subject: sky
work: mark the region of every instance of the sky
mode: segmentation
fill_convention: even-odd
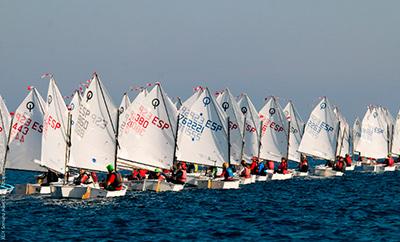
[[[14,110],[26,95],[28,85],[36,86],[45,98],[49,81],[40,78],[43,73],[53,73],[63,94],[67,96],[96,71],[113,98],[115,104],[119,105],[123,93],[133,86],[142,86],[149,82],[160,81],[170,97],[181,96],[184,100],[191,95],[194,87],[200,85],[207,86],[215,91],[228,87],[235,94],[248,93],[259,110],[262,106],[266,96],[276,95],[284,106],[289,99],[293,101],[305,121],[321,96],[328,96],[331,102],[338,106],[350,123],[358,116],[363,117],[368,103],[387,106],[395,117],[400,107],[400,99],[397,93],[400,88],[400,1],[350,0],[292,0],[264,0],[244,1],[234,0],[202,1],[176,0],[144,1],[106,1],[98,0],[76,1],[57,1],[53,0],[29,1],[1,0],[0,5],[0,93],[5,99],[10,110]],[[133,91],[128,94],[133,98],[137,93]]]

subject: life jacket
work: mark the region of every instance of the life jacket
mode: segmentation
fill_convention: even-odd
[[[229,180],[233,179],[234,175],[232,169],[229,167],[225,170],[224,175],[225,180]]]
[[[185,183],[187,179],[187,175],[186,170],[182,169],[180,170],[182,175],[178,177],[177,176],[177,181],[182,182],[180,183]]]
[[[265,166],[263,162],[260,162],[258,166],[258,174],[262,173],[264,169]]]
[[[251,176],[251,172],[250,168],[246,167],[244,167],[243,172],[242,170],[241,176],[245,178],[250,178]]]
[[[257,162],[254,161],[251,163],[250,170],[253,171],[257,168]]]
[[[394,164],[394,160],[391,156],[388,160],[388,166],[393,166]]]
[[[274,162],[272,161],[268,161],[267,164],[267,168],[270,170],[274,170]]]
[[[278,168],[279,169],[285,174],[287,174],[283,172],[287,171],[288,167],[288,166],[286,162],[281,162]]]
[[[80,177],[81,184],[89,184],[93,183],[93,179],[90,173],[86,172],[84,172]]]
[[[346,159],[346,164],[347,166],[351,166],[352,162],[352,159],[349,155]]]
[[[336,165],[336,168],[339,170],[343,170],[343,165],[344,167],[343,161],[338,161]]]
[[[147,170],[142,169],[140,170],[139,171],[139,175],[142,179],[143,178],[146,176],[147,172]]]
[[[112,187],[116,190],[118,190],[122,189],[122,178],[121,174],[115,171],[112,172],[112,173],[108,175],[107,180],[110,180],[108,179],[112,177],[110,176],[115,176],[114,181],[109,185]]]

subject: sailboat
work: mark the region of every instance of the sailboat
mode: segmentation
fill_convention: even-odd
[[[332,161],[335,161],[338,146],[339,126],[339,122],[328,99],[324,96],[319,103],[315,107],[311,113],[309,118],[306,124],[304,133],[298,149],[298,151],[306,155],[321,159]],[[333,170],[332,168],[322,165],[316,167],[314,171],[315,175],[322,176],[342,176],[343,172]]]
[[[292,101],[289,101],[285,107],[283,111],[286,117],[288,125],[288,160],[293,161],[298,163],[301,162],[301,154],[298,150],[304,131],[304,123],[296,109]],[[291,170],[295,176],[306,176],[310,173],[306,172],[302,172],[294,170]]]
[[[340,123],[340,130],[338,144],[338,148],[336,154],[337,156],[344,157],[347,155],[352,156],[351,143],[351,136],[350,127],[347,121],[343,115],[342,115],[337,106],[334,108],[334,114],[335,112],[336,116]],[[350,166],[346,166],[345,170],[348,171],[352,171],[355,169],[355,165],[353,164]]]
[[[271,160],[275,162],[280,162],[282,157],[288,158],[288,130],[287,132],[288,125],[287,121],[283,113],[283,111],[276,98],[272,96],[273,97],[268,98],[265,104],[258,113],[262,121],[261,134],[260,158],[266,160]],[[290,179],[293,177],[293,173],[287,173],[289,174],[269,173],[269,178],[272,180],[281,180]]]
[[[177,121],[177,111],[175,106],[162,88],[160,84],[156,84],[148,94],[144,98],[137,99],[130,105],[121,119],[123,128],[119,134],[119,139],[120,149],[118,153],[118,165],[130,169],[138,168],[147,170],[164,169],[171,169],[175,160]],[[164,191],[178,191],[182,190],[184,186],[180,184],[175,184],[164,181],[152,180],[145,179],[141,181],[133,181],[129,183],[132,190],[153,190],[157,192]]]
[[[391,152],[393,155],[400,156],[400,111],[399,111],[396,118],[393,131],[393,139],[391,148]]]
[[[184,103],[179,112],[179,124],[177,144],[177,160],[209,166],[216,167],[222,167],[224,162],[229,161],[229,144],[227,119],[225,115],[220,109],[216,101],[208,88],[203,88],[195,93]],[[239,180],[229,181],[218,179],[200,178],[196,180],[198,188],[225,189],[235,189],[239,188]]]
[[[360,139],[355,150],[360,153],[360,156],[369,158],[377,160],[386,158],[390,151],[390,133],[386,115],[379,107],[374,107],[370,106],[366,112],[362,121],[362,127]],[[394,171],[396,167],[385,167],[381,164],[375,164],[375,162],[370,163],[363,163],[363,171]]]
[[[0,191],[0,195],[3,195],[8,194],[12,192],[14,188],[14,186],[7,184],[6,185],[5,166],[5,162],[7,158],[9,137],[11,118],[10,114],[2,97],[0,95],[0,160],[0,172],[1,178]]]
[[[39,160],[41,155],[41,141],[43,129],[43,116],[45,112],[45,102],[35,87],[31,87],[28,94],[18,107],[13,116],[10,130],[9,145],[9,151],[7,152],[6,169],[40,172],[48,171],[35,162],[35,160]],[[17,184],[15,189],[17,194],[31,194],[40,192],[40,184]]]
[[[246,93],[242,93],[239,98],[238,103],[240,110],[244,116],[243,140],[242,155],[242,160],[244,160],[248,163],[252,163],[251,162],[252,157],[257,157],[259,160],[260,142],[260,138],[261,132],[260,128],[261,124],[261,120],[256,109],[254,105]],[[262,176],[256,175],[256,181],[266,181],[268,176]]]
[[[117,152],[118,110],[113,104],[110,97],[96,73],[94,73],[92,80],[89,86],[85,91],[84,98],[81,102],[79,108],[79,113],[76,124],[71,132],[76,134],[71,137],[72,144],[69,157],[67,161],[66,166],[70,168],[80,168],[94,171],[107,172],[106,166],[113,163],[115,168]],[[121,191],[109,191],[94,185],[84,186],[86,185],[73,185],[68,184],[64,185],[55,185],[52,193],[52,197],[72,198],[76,199],[124,196],[127,189],[125,185]]]
[[[244,142],[243,138],[244,132],[244,115],[241,111],[234,97],[228,88],[219,93],[216,99],[219,107],[228,119],[228,126],[230,146],[229,148],[230,158],[230,163],[234,165],[239,166],[241,163],[243,156],[243,148]],[[241,178],[241,184],[247,184],[255,182],[256,177],[255,175],[249,178]]]

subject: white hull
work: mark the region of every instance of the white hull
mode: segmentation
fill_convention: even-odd
[[[237,189],[239,188],[240,180],[227,181],[216,179],[198,179],[197,182],[198,183],[197,187],[200,189]]]
[[[317,166],[314,170],[314,174],[317,176],[330,177],[339,176],[343,176],[344,173],[342,172],[333,170],[331,167],[327,167],[323,165],[319,166]]]
[[[83,199],[84,194],[90,194],[87,198],[91,199],[96,198],[105,198],[125,196],[127,189],[125,185],[122,190],[118,191],[110,191],[97,187],[92,186],[74,185],[56,185],[52,186],[53,189],[52,193],[52,197],[57,198],[81,199]]]
[[[249,184],[253,183],[252,180],[251,176],[250,178],[245,178],[241,177],[240,180],[240,184],[243,185]]]
[[[197,178],[198,180],[201,176],[201,174],[199,173],[187,173],[187,179],[186,183],[193,186],[197,186]]]
[[[386,166],[382,164],[378,164],[374,165],[363,165],[362,167],[362,171],[367,172],[391,172],[396,170],[396,166]]]
[[[184,186],[184,185],[180,184],[176,184],[164,181],[153,180],[145,179],[146,180],[135,181],[131,181],[127,182],[128,188],[129,186],[129,190],[140,191],[144,191],[148,190],[158,192],[173,191],[177,192],[183,190]]]
[[[255,183],[256,181],[257,175],[251,175],[252,183]]]
[[[304,177],[309,176],[309,172],[302,172],[295,170],[291,170],[291,174],[292,173],[294,177]]]
[[[15,193],[19,195],[50,195],[52,192],[52,186],[55,185],[59,185],[63,184],[60,182],[56,182],[58,183],[51,183],[51,185],[49,186],[42,186],[39,184],[17,184],[15,189]]]
[[[256,181],[262,182],[263,181],[267,181],[268,177],[269,176],[263,176],[259,175],[256,177]]]
[[[354,171],[355,169],[355,165],[353,164],[350,166],[346,166],[345,170],[348,171]]]
[[[277,173],[273,173],[275,174],[269,174],[268,176],[270,180],[285,180],[292,179],[293,177],[293,173],[283,174]]]
[[[0,195],[4,195],[9,194],[13,191],[14,187],[14,186],[7,184],[2,184],[4,185],[0,185]]]

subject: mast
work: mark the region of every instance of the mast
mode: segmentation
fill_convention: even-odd
[[[341,122],[339,120],[338,126],[337,139],[335,153],[334,162],[336,159],[337,153],[339,146],[339,142],[340,130],[340,126]]]
[[[179,127],[180,115],[178,114],[177,120],[177,124],[175,133],[174,142],[174,151],[173,156],[174,162],[177,162],[176,149],[177,151],[177,145],[178,131]]]
[[[70,158],[71,136],[72,117],[72,115],[69,111],[68,114],[68,119],[66,137],[66,150],[65,155],[64,174],[64,185],[67,183],[68,179],[68,163]]]
[[[8,132],[7,143],[4,158],[3,166],[2,169],[3,173],[1,179],[1,184],[4,184],[5,182],[5,170],[6,164],[9,148],[10,139],[11,137],[12,125],[14,118],[14,116],[13,116],[10,122],[9,133]],[[3,115],[1,118],[3,123],[3,128],[4,126],[4,119]],[[1,111],[0,114],[1,116]]]
[[[260,128],[259,133],[258,148],[258,156],[257,154],[258,160],[260,160],[260,155],[261,145],[261,141],[262,131],[263,121],[260,121]]]
[[[227,125],[228,129],[227,135],[228,145],[228,163],[230,167],[231,164],[231,150],[230,135],[230,119],[228,115],[227,119],[228,127]]]
[[[246,126],[247,118],[246,112],[243,112],[244,116],[244,125],[242,139],[242,145],[241,149],[240,162],[243,160],[244,151],[245,139]]]
[[[291,122],[289,119],[288,123],[288,127],[287,142],[287,160],[289,160],[289,154],[290,138],[290,132],[291,126]]]

